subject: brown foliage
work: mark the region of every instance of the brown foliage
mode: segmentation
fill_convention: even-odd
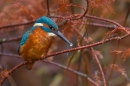
[[[126,49],[122,51],[117,50],[110,52],[113,54],[120,54],[122,59],[124,60],[122,61],[126,61],[126,60],[130,55],[130,48]]]
[[[39,86],[43,85],[48,86],[54,85],[53,86],[85,86],[83,85],[91,86],[91,84],[95,86],[125,86],[129,79],[129,65],[130,61],[129,61],[128,57],[130,57],[130,50],[129,35],[130,37],[129,29],[128,16],[130,12],[130,8],[122,2],[129,4],[129,1],[117,0],[118,1],[112,0],[1,0],[0,3],[0,48],[1,52],[0,53],[0,69],[1,67],[0,76],[0,84],[4,86],[4,84],[10,85],[10,83],[15,86],[15,85],[22,86]],[[17,51],[19,43],[19,39],[21,39],[22,35],[30,28],[36,19],[40,17],[46,15],[55,20],[59,27],[59,30],[74,44],[73,48],[69,49],[67,45],[60,40],[58,40],[58,43],[53,45],[53,46],[47,56],[41,56],[41,59],[36,59],[39,60],[31,71],[26,71],[25,67],[21,67],[30,62],[21,62],[23,61],[20,56],[17,55]],[[117,82],[121,75],[126,81]],[[45,60],[41,61],[42,60],[49,57],[55,62]],[[127,7],[122,11],[120,8],[125,5]],[[8,78],[10,82],[4,82]],[[63,77],[63,71],[65,69],[65,74]],[[55,52],[56,49],[59,52]],[[62,71],[59,68],[63,69]]]

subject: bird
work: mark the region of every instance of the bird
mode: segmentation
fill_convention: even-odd
[[[40,59],[41,56],[43,56],[47,55],[48,51],[50,47],[53,43],[54,37],[57,36],[59,37],[66,42],[71,46],[73,45],[73,44],[69,42],[65,36],[60,32],[58,27],[56,23],[50,18],[46,16],[41,16],[43,17],[38,18],[34,24],[22,37],[18,50],[18,54],[21,55],[25,62],[26,61],[30,61],[32,62],[28,62],[26,65],[27,70],[31,70],[36,60],[36,59]]]

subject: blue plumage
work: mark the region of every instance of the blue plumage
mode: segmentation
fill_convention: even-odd
[[[18,50],[18,54],[20,55],[20,47],[26,43],[30,33],[31,33],[31,30],[28,30],[23,36],[20,43]]]
[[[53,27],[54,28],[58,30],[58,27],[56,23],[51,19],[45,16],[44,16],[40,18],[34,23],[43,23],[48,24],[48,25]]]
[[[24,34],[20,43],[20,46],[24,45],[26,42],[30,33],[31,33],[31,30],[28,31]]]

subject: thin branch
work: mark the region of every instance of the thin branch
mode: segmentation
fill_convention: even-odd
[[[93,85],[98,86],[98,84],[97,84],[90,78],[85,74],[82,73],[74,70],[70,68],[67,68],[67,67],[57,63],[51,61],[45,60],[43,60],[43,61],[57,66],[63,69],[65,69],[73,73],[81,76],[87,78],[87,80],[89,80]]]
[[[9,78],[9,75],[13,72],[15,72],[13,71],[24,65],[28,62],[26,61],[27,62],[23,62],[14,67],[9,71],[8,70],[8,74],[4,77],[3,78],[0,82],[0,86],[2,86],[2,85],[7,78],[8,76]]]
[[[106,22],[111,23],[117,26],[116,30],[117,29],[119,29],[125,31],[127,33],[128,33],[130,32],[126,30],[123,26],[118,23],[114,21],[109,19],[103,18],[98,17],[89,15],[85,15],[84,17],[94,19],[101,21],[105,21]],[[73,14],[75,15],[65,16],[60,16],[54,17],[56,16],[51,16],[49,17],[58,18],[69,19],[74,19],[75,20],[75,17],[81,16],[81,14]],[[73,18],[73,17],[74,17],[74,18]]]
[[[71,22],[74,24],[84,24],[82,25],[86,24],[92,26],[102,27],[106,28],[110,28],[114,29],[117,28],[116,25],[110,25],[98,23],[92,22],[90,23],[86,22],[88,23],[82,22],[78,23],[80,22]],[[1,26],[0,25],[0,30],[2,30],[6,28],[14,27],[23,26],[21,25],[26,25],[34,23],[36,21],[30,21],[26,23],[22,23],[14,24],[12,26],[12,24]],[[13,28],[11,29],[6,31],[7,32],[14,30],[16,30],[16,28]],[[61,24],[58,24],[58,26],[61,26]],[[20,28],[17,28],[17,30],[18,29]],[[62,25],[63,25],[63,24],[62,23]],[[5,31],[4,31],[4,32],[5,32]]]
[[[71,6],[76,7],[77,7],[83,10],[84,11],[85,11],[84,7],[82,5],[76,4],[70,4],[73,2],[70,0],[70,3],[66,3],[67,5],[65,6],[69,7],[73,7]],[[61,2],[60,6],[54,10],[51,11],[51,14],[53,12],[57,12],[60,8],[64,7],[64,3],[66,2]]]
[[[4,49],[3,43],[0,43],[1,49],[1,53],[3,53]],[[2,56],[0,56],[0,62],[1,64],[1,60]]]
[[[99,61],[97,56],[94,51],[96,51],[91,47],[90,49],[93,56],[96,60],[97,63],[102,76],[102,81],[103,79],[104,86],[106,86],[106,82],[105,78],[102,67]],[[76,29],[74,29],[78,34],[79,35],[82,37],[83,37],[83,39],[87,42],[85,43],[89,44],[89,41]]]
[[[112,76],[114,71],[114,66],[112,69],[111,67],[110,73],[108,77],[107,82],[106,82],[108,86],[110,80]],[[117,58],[117,56],[119,55],[115,54],[114,59],[112,63],[112,64],[116,64]],[[117,44],[116,50],[118,50],[120,45],[120,39],[119,41],[118,39]]]
[[[97,84],[90,78],[85,74],[82,73],[74,70],[70,68],[68,68],[64,66],[54,62],[46,60],[43,60],[44,62],[52,64],[57,66],[63,69],[65,69],[75,74],[79,75],[88,79],[93,85],[98,86],[98,84]],[[2,84],[5,80],[8,76],[9,78],[9,75],[15,71],[15,70],[29,62],[26,61],[24,62],[23,62],[13,68],[9,71],[8,70],[8,74],[1,80],[1,86]],[[18,58],[22,56],[20,56],[11,54],[1,53],[0,55],[2,55],[14,57]]]
[[[130,6],[129,4],[129,8],[125,17],[124,23],[124,27],[126,23],[130,12]]]
[[[91,50],[93,54],[92,54],[94,58],[95,58],[98,65],[99,69],[101,73],[104,86],[106,86],[106,82],[103,70],[99,60],[96,54],[95,53],[94,49],[92,47]]]
[[[74,14],[74,8],[72,7],[70,7],[71,13]],[[74,3],[74,0],[69,0],[69,3]]]
[[[117,27],[117,29],[120,29],[128,33],[128,32],[123,26],[116,22],[112,20],[107,19],[94,16],[86,15],[85,17],[94,19],[107,22],[115,24]]]
[[[85,12],[84,11],[83,15],[81,15],[79,19],[83,18],[87,13],[88,12],[89,4],[89,0],[86,0],[87,4],[87,6]]]
[[[125,30],[127,32],[126,29],[123,26],[116,22],[112,20],[106,19],[105,18],[96,17],[96,16],[90,16],[90,15],[86,15],[85,17],[87,17],[87,18],[92,18],[92,19],[100,20],[100,21],[105,21],[105,22],[108,22],[116,25],[116,26],[113,25],[103,25],[103,24],[99,24],[99,23],[86,23],[93,26],[106,27],[106,28],[116,28],[119,27],[122,28],[122,30]],[[0,26],[0,30],[2,30],[3,28],[16,27],[16,26],[21,26],[21,25],[28,25],[28,24],[31,24],[34,23],[36,20],[33,21],[30,21],[25,23],[19,23],[19,24],[9,24],[9,25]],[[48,16],[53,18],[63,18],[63,19],[69,19],[72,18],[73,19],[72,17],[69,16]],[[81,14],[74,14],[74,15],[70,15],[76,17],[76,16],[81,16]],[[116,27],[116,26],[118,26]]]
[[[47,6],[47,16],[51,15],[50,14],[50,11],[49,8],[50,10],[49,5],[49,0],[46,0]]]
[[[10,82],[12,86],[17,86],[13,78],[11,77],[13,76],[9,76],[8,79]]]
[[[11,24],[0,26],[0,30],[5,29],[3,28],[7,28],[19,26],[31,24],[35,22],[37,20],[32,20],[34,21],[30,21],[22,23],[15,24]]]
[[[22,57],[17,55],[5,53],[0,53],[0,56],[6,56],[13,57],[17,58],[22,59]]]
[[[109,28],[113,29],[117,28],[116,25],[110,25],[98,23],[92,22],[90,23],[84,23],[91,26],[95,26],[100,27]]]
[[[68,69],[73,59],[77,52],[74,52],[72,56],[71,56],[69,61],[67,65],[67,69],[64,74],[63,77],[61,84],[64,86],[63,84],[64,84],[66,77],[65,76],[67,75]]]
[[[18,37],[14,37],[6,39],[5,38],[0,40],[0,43],[5,43],[14,41],[19,40],[23,37],[21,36],[16,36]]]
[[[120,40],[125,38],[128,37],[130,35],[130,33],[127,34],[123,36],[120,37],[113,37],[113,38],[111,38],[95,43],[89,45],[86,45],[86,46],[81,46],[81,47],[72,48],[67,50],[59,51],[59,52],[57,52],[42,57],[40,59],[37,59],[35,61],[42,60],[44,59],[52,56],[55,56],[60,54],[67,53],[67,52],[72,52],[72,51],[81,50],[81,49],[90,48],[90,47],[94,47],[94,46],[100,45],[100,44],[106,43],[110,41],[113,41],[113,40]],[[1,86],[5,80],[7,79],[8,76],[13,72],[20,67],[28,63],[31,63],[31,61],[25,61],[25,62],[23,62],[13,68],[9,71],[8,75],[3,78],[0,82]],[[7,54],[4,53],[4,54],[3,53],[0,53],[0,55],[6,55],[6,56],[10,56],[10,54],[7,55]],[[12,56],[12,55],[11,55]],[[15,56],[16,57],[16,56]]]

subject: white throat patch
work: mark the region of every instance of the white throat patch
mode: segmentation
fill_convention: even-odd
[[[48,33],[49,36],[58,36],[56,34],[52,33]]]

